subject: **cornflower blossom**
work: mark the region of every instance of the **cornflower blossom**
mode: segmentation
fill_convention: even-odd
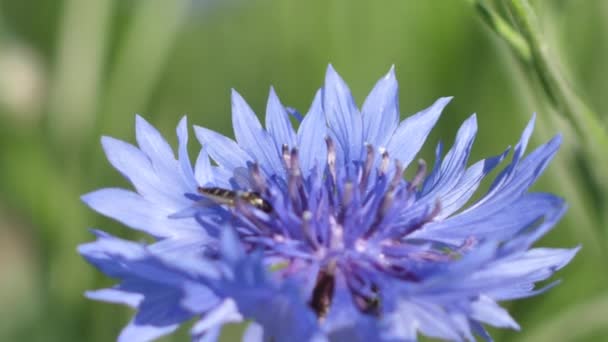
[[[139,115],[136,119],[137,146],[107,137],[101,139],[110,163],[132,183],[135,191],[112,188],[98,190],[82,197],[85,203],[98,212],[155,238],[151,244],[128,241],[94,229],[98,240],[79,246],[79,252],[99,270],[120,281],[115,287],[86,292],[90,299],[126,304],[138,311],[119,337],[121,341],[151,340],[172,332],[181,324],[195,318],[191,333],[194,341],[214,341],[226,323],[249,321],[244,341],[414,341],[421,335],[448,340],[474,340],[476,336],[491,340],[483,325],[516,329],[520,327],[497,302],[536,295],[555,285],[535,286],[571,261],[578,249],[531,248],[533,244],[553,227],[567,209],[563,200],[551,194],[528,191],[558,150],[562,137],[557,136],[523,157],[535,123],[533,117],[514,148],[510,162],[499,171],[486,194],[475,200],[471,199],[483,179],[506,159],[511,149],[469,165],[468,161],[477,129],[476,115],[470,116],[459,129],[452,148],[444,155],[442,143],[436,147],[434,167],[428,171],[424,160],[413,161],[450,98],[441,98],[429,107],[400,122],[397,81],[393,69],[375,85],[359,111],[346,84],[330,65],[324,82],[305,117],[282,105],[272,88],[268,101],[264,127],[241,96],[232,91],[232,113],[235,141],[203,127],[193,127],[202,147],[193,167],[187,153],[188,125],[184,117],[177,126],[178,156],[158,132]],[[403,176],[407,167],[416,168],[410,180]],[[290,121],[300,121],[296,130]]]

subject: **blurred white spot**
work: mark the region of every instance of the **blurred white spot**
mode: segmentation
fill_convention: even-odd
[[[31,124],[38,120],[40,116],[43,99],[46,80],[44,74],[44,70],[39,58],[34,51],[25,46],[15,43],[9,44],[0,49],[0,94],[0,107],[5,108],[1,112],[11,116],[16,121],[23,123]]]

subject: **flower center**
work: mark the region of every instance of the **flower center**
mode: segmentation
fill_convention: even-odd
[[[433,220],[442,211],[439,202],[418,201],[419,187],[425,178],[426,164],[420,160],[415,176],[409,182],[404,179],[402,165],[397,161],[391,162],[388,153],[381,148],[377,154],[373,146],[367,146],[366,157],[363,161],[338,164],[340,159],[332,140],[327,138],[327,161],[322,169],[316,166],[304,174],[300,168],[297,149],[283,146],[282,157],[285,168],[285,175],[265,176],[257,164],[250,164],[244,177],[248,188],[234,191],[215,188],[200,188],[199,193],[231,208],[231,220],[241,240],[249,250],[263,250],[268,260],[285,265],[277,274],[285,278],[291,277],[297,271],[318,270],[309,303],[319,318],[323,318],[330,308],[338,275],[344,279],[353,297],[353,303],[363,312],[377,314],[381,301],[381,280],[386,279],[415,282],[421,279],[417,271],[427,263],[453,260],[454,246],[439,245],[433,242],[408,239],[409,235]]]

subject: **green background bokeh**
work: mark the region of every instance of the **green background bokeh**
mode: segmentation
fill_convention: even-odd
[[[316,90],[321,86],[328,62],[346,79],[359,105],[377,80],[394,64],[399,82],[401,117],[417,112],[441,96],[455,96],[432,134],[421,156],[432,163],[432,151],[439,138],[450,145],[459,124],[473,112],[478,113],[479,130],[472,160],[502,152],[505,146],[514,144],[534,111],[542,118],[532,145],[537,145],[563,129],[563,123],[548,122],[551,109],[505,45],[484,24],[467,0],[358,1],[354,0],[239,0],[210,2],[183,0],[0,0],[0,341],[113,341],[132,314],[127,308],[85,300],[83,291],[113,284],[77,256],[76,245],[93,239],[87,228],[98,227],[120,236],[136,239],[144,238],[90,210],[80,202],[80,195],[101,187],[129,186],[105,159],[98,139],[103,134],[134,142],[134,113],[141,113],[175,144],[175,125],[184,113],[192,123],[230,134],[230,88],[236,88],[262,117],[270,85],[274,86],[284,104],[306,112]],[[523,332],[493,331],[497,341],[573,340],[599,340],[608,332],[608,277],[605,264],[607,247],[604,229],[575,207],[542,243],[547,246],[572,247],[582,243],[583,249],[570,266],[556,276],[565,282],[541,297],[506,304],[512,314],[521,324]],[[581,94],[602,115],[608,108],[608,0],[546,0],[533,1],[551,45]],[[562,171],[554,162],[535,189],[568,197]],[[187,328],[166,340],[187,340]],[[583,198],[570,205],[584,208],[594,198]],[[227,332],[226,340],[234,340],[239,327]],[[565,150],[575,143],[566,131]],[[199,145],[191,138],[192,152]]]

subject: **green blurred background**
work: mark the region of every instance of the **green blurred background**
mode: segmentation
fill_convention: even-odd
[[[305,112],[322,80],[327,64],[331,62],[349,84],[359,105],[375,82],[394,64],[400,84],[401,113],[404,117],[432,103],[439,96],[455,95],[432,135],[422,157],[432,162],[432,151],[439,137],[450,144],[458,125],[473,112],[477,112],[480,129],[473,159],[497,153],[515,141],[533,112],[538,112],[541,119],[535,134],[534,146],[563,130],[567,136],[564,149],[535,188],[565,196],[572,206],[565,219],[543,240],[542,245],[572,247],[580,243],[584,247],[573,263],[556,276],[565,282],[543,296],[506,305],[522,326],[522,332],[494,331],[497,341],[588,341],[608,339],[608,276],[605,262],[608,251],[604,230],[592,212],[593,198],[572,180],[586,176],[571,169],[575,138],[554,113],[526,69],[521,67],[503,42],[488,29],[467,0],[366,0],[232,0],[200,1],[187,0],[0,0],[0,341],[109,341],[115,338],[132,313],[127,308],[85,300],[83,291],[113,284],[77,256],[76,245],[93,239],[87,227],[99,227],[119,236],[142,239],[125,228],[92,212],[80,202],[79,195],[101,187],[129,185],[108,165],[98,140],[103,134],[134,142],[134,113],[141,113],[175,143],[175,125],[184,113],[192,123],[231,134],[229,88],[236,88],[262,116],[270,85],[274,85],[284,104]],[[608,0],[540,0],[533,1],[551,45],[583,98],[602,114],[608,109]],[[187,328],[165,341],[187,339]],[[224,340],[235,340],[234,330]],[[192,152],[199,146],[192,140]]]

